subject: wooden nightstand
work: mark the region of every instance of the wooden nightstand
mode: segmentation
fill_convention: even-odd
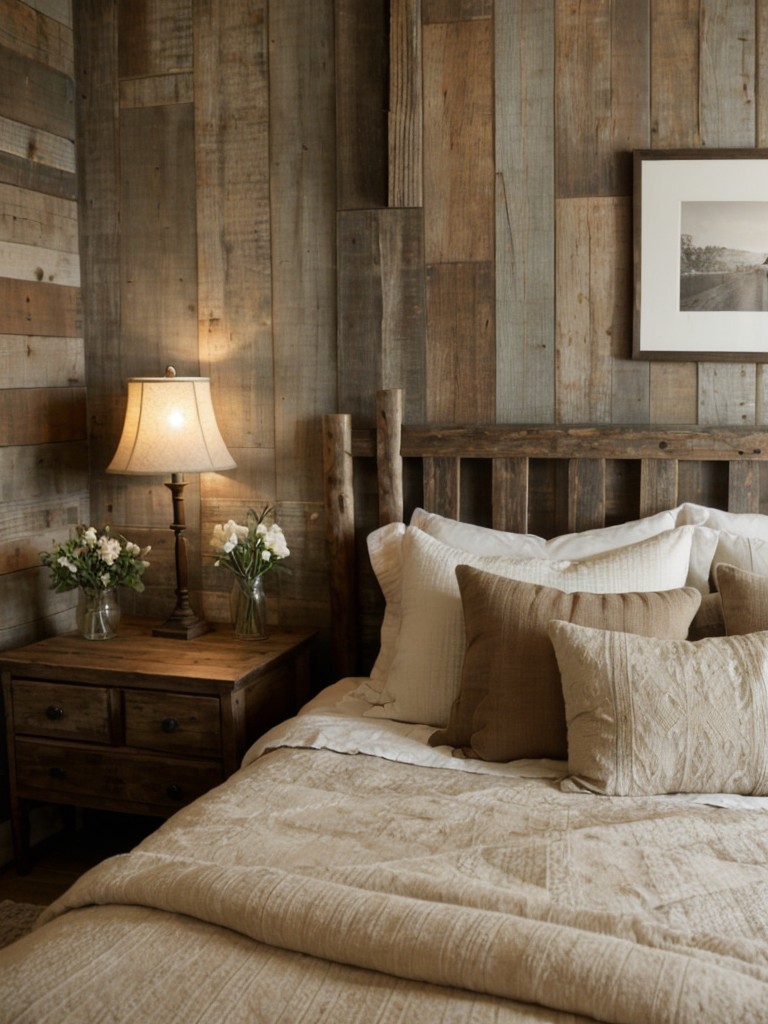
[[[93,642],[73,633],[51,638],[22,648],[0,652],[0,663],[7,732],[12,831],[19,870],[26,868],[29,852],[28,802],[34,801],[166,817],[236,771],[249,744],[276,723],[294,714],[309,695],[309,650],[314,633],[274,630],[266,641],[237,641],[226,625],[189,642],[152,636],[150,624],[123,620],[118,638]]]

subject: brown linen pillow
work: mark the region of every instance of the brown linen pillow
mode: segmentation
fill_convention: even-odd
[[[715,569],[715,580],[720,596],[726,635],[743,635],[768,629],[768,577],[750,572],[728,564],[718,564]]]
[[[643,796],[681,792],[768,795],[768,633],[706,638],[696,642],[658,639],[552,621],[549,628],[561,673],[568,727],[568,777],[561,784],[561,789],[619,796]]]
[[[466,755],[501,762],[525,758],[567,759],[567,733],[559,670],[547,630],[551,619],[562,619],[586,625],[683,640],[700,603],[701,593],[693,587],[658,592],[621,594],[569,593],[551,587],[508,579],[461,564],[456,569],[464,614],[466,646],[459,694],[453,706],[447,728],[431,734],[430,745],[446,744],[463,749]]]

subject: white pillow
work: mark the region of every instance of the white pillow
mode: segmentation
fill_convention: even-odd
[[[551,560],[566,559],[581,559],[629,545],[683,525],[704,525],[708,517],[708,509],[687,502],[675,508],[635,520],[607,527],[566,534],[547,540],[532,534],[519,534],[491,529],[446,518],[419,508],[415,509],[409,523],[450,546],[478,554],[505,555],[512,557],[537,557]],[[707,532],[696,533],[694,538],[686,585],[695,587],[703,594],[710,592],[709,577],[717,538]]]
[[[695,526],[678,527],[641,542],[580,560],[550,560],[471,554],[445,545],[411,525],[405,531],[402,547],[401,621],[398,639],[381,696],[381,704],[365,714],[444,727],[459,689],[465,639],[460,593],[455,574],[456,565],[464,564],[508,578],[551,586],[567,592],[617,593],[674,589],[685,586]]]

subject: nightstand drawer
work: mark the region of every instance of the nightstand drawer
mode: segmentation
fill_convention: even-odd
[[[170,814],[179,807],[190,802],[224,780],[224,773],[219,763],[168,758],[153,758],[120,748],[103,749],[20,739],[16,745],[17,788],[25,795],[45,799],[99,806],[118,800],[127,808],[163,810]]]
[[[113,741],[112,723],[113,719],[110,713],[110,690],[102,687],[14,679],[12,683],[12,696],[15,733],[21,734],[56,737],[108,744]]]
[[[125,729],[125,742],[131,747],[197,756],[218,756],[221,752],[221,719],[220,702],[217,698],[133,690],[126,690],[124,694]]]

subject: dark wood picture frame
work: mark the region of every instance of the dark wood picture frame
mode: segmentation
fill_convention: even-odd
[[[633,358],[684,361],[768,361],[768,149],[746,150],[640,150],[634,152],[634,275]],[[754,248],[762,230],[765,249]]]

